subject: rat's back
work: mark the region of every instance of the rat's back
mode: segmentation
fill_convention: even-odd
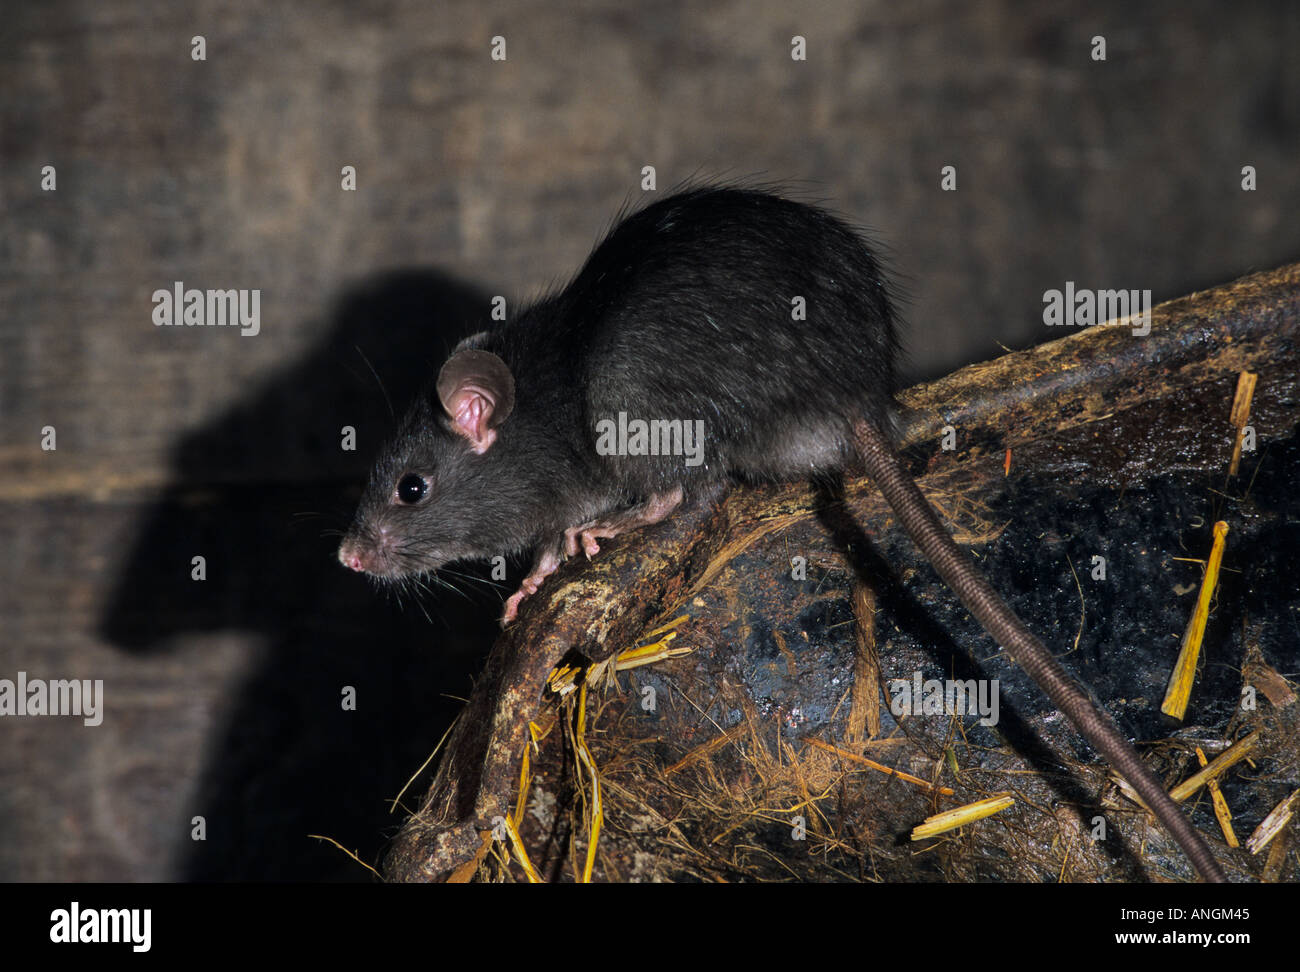
[[[848,453],[849,423],[861,417],[886,426],[894,389],[897,343],[889,290],[878,261],[862,238],[841,220],[818,208],[755,189],[710,187],[687,190],[627,217],[600,245],[552,309],[575,344],[583,346],[588,428],[637,428],[629,422],[703,422],[704,462],[687,467],[680,456],[604,455],[624,479],[649,492],[695,478],[717,478],[729,474],[752,478],[806,478],[811,471],[839,469]]]

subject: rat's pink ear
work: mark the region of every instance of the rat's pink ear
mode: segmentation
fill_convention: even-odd
[[[482,455],[496,439],[496,430],[506,419],[513,409],[515,397],[514,378],[501,358],[489,352],[471,349],[457,352],[442,366],[436,385],[441,404],[452,421],[453,428],[469,442],[473,451]]]

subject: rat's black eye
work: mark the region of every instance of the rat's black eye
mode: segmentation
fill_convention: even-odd
[[[402,503],[412,505],[424,498],[428,489],[427,485],[423,478],[416,474],[411,473],[404,476],[397,484],[397,496]]]

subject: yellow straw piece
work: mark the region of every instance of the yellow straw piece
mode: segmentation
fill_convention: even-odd
[[[548,687],[554,692],[562,697],[566,696],[576,688],[578,678],[582,673],[582,669],[576,666],[568,664],[563,664],[554,668],[548,676]]]
[[[522,823],[526,809],[526,804],[531,782],[529,746],[525,745],[521,766],[518,797],[512,819],[514,825],[517,829]]]
[[[1290,794],[1269,813],[1247,840],[1247,847],[1253,854],[1257,854],[1266,846],[1288,825],[1294,814],[1295,807],[1300,798],[1300,788]]]
[[[674,631],[659,641],[625,650],[618,655],[615,664],[615,670],[623,671],[691,653],[695,650],[689,646],[668,647],[666,643],[677,636]]]
[[[663,772],[664,777],[670,776],[689,766],[702,760],[727,744],[747,734],[751,728],[746,723],[741,722],[721,734],[693,749],[677,762],[666,768]]]
[[[1239,376],[1238,384],[1230,414],[1230,422],[1236,427],[1236,433],[1233,451],[1230,463],[1229,476],[1236,476],[1238,472],[1246,424],[1249,420],[1250,410],[1258,374],[1243,371]]]
[[[1232,816],[1226,799],[1223,795],[1216,779],[1211,779],[1206,782],[1212,798],[1215,814],[1228,845],[1235,848],[1240,846],[1231,823]],[[1195,751],[1200,765],[1204,767],[1208,766],[1208,761],[1201,747],[1197,746]]]
[[[978,801],[928,817],[924,822],[913,829],[911,833],[911,840],[915,841],[925,839],[966,825],[994,814],[1013,805],[1015,801],[1013,797],[1005,794]]]
[[[603,821],[603,812],[599,772],[585,740],[585,712],[587,687],[585,683],[581,686],[578,704],[577,725],[575,733],[576,751],[580,762],[585,768],[590,776],[592,786],[589,836],[586,859],[581,883],[590,883],[595,861],[597,845]]]
[[[1260,735],[1258,731],[1253,731],[1238,741],[1218,756],[1206,767],[1170,791],[1170,798],[1176,802],[1181,802],[1189,797],[1210,780],[1218,778],[1224,771],[1247,757],[1259,741]]]
[[[332,838],[321,835],[309,834],[308,837],[325,841],[331,844],[362,866],[369,870],[376,878],[383,879],[382,875],[372,866],[362,861],[354,851],[348,850]]]
[[[844,759],[864,765],[883,773],[895,776],[902,780],[924,787],[945,795],[954,795],[954,791],[950,788],[938,786],[899,770],[887,766],[816,739],[807,739],[808,743],[815,747],[834,754]]]
[[[679,616],[671,621],[647,633],[646,637],[652,637],[672,631],[690,619],[690,614],[685,614]]]
[[[682,615],[672,621],[649,632],[645,637],[652,638],[659,636],[657,640],[630,648],[587,668],[567,664],[556,666],[548,676],[548,687],[562,698],[566,697],[577,688],[580,681],[597,686],[603,677],[612,677],[611,672],[624,671],[681,656],[693,652],[694,648],[685,646],[669,647],[669,643],[675,639],[678,633],[675,629],[690,619],[690,615]]]
[[[1202,640],[1208,617],[1210,604],[1217,582],[1225,544],[1228,527],[1224,521],[1214,524],[1212,548],[1195,610],[1183,638],[1179,656],[1169,681],[1165,698],[1161,708],[1162,712],[1180,720],[1184,718],[1196,672]]]
[[[513,822],[508,816],[503,822],[512,847],[520,864],[524,869],[530,883],[543,883],[542,879],[529,858],[522,840]]]

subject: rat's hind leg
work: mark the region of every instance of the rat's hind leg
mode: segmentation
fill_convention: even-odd
[[[671,491],[653,494],[643,502],[625,510],[614,511],[564,531],[564,548],[567,556],[576,556],[580,546],[589,559],[600,551],[598,539],[611,539],[622,533],[662,521],[682,504],[684,493],[680,486]]]

